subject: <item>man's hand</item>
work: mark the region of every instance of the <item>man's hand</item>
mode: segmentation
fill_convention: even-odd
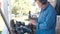
[[[35,25],[36,23],[36,21],[31,19],[30,20],[30,24],[31,24]]]

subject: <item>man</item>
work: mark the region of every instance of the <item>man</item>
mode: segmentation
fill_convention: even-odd
[[[35,1],[39,7],[40,9],[41,7],[41,11],[38,18],[36,25],[36,34],[55,34],[56,21],[56,12],[54,8],[53,8],[49,2],[46,1],[48,0],[35,0]]]

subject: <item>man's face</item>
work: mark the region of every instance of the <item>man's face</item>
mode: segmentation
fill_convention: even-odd
[[[41,7],[43,5],[38,1],[40,0],[35,0],[36,4],[37,2],[38,7]]]

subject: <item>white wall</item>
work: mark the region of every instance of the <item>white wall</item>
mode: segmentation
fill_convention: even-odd
[[[54,8],[56,5],[57,0],[48,0],[51,4]]]

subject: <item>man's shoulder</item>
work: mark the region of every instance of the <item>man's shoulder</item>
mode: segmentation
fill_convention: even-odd
[[[50,4],[47,10],[50,11],[56,11],[55,8],[51,5]]]

